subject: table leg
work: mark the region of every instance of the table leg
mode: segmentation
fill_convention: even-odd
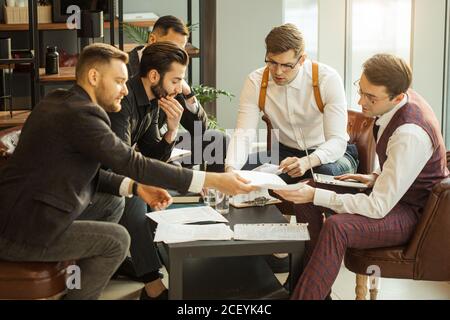
[[[173,253],[169,253],[169,300],[181,300],[183,297],[183,265],[184,257],[179,257]]]
[[[303,259],[304,250],[304,246],[303,244],[299,250],[295,252],[291,252],[289,255],[290,259],[289,260],[290,265],[289,267],[290,271],[289,282],[289,293],[292,294],[294,290],[300,276],[302,259]]]

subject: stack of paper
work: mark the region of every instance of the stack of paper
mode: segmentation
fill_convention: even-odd
[[[255,186],[262,188],[276,190],[297,190],[302,188],[305,184],[301,182],[294,184],[288,184],[277,175],[272,173],[253,171],[241,170],[237,170],[236,173],[243,178],[250,181],[250,185]]]
[[[154,240],[155,242],[176,243],[203,240],[231,240],[233,236],[233,231],[227,225],[223,224],[197,225],[164,224],[158,224]]]
[[[295,224],[279,223],[278,224],[274,223],[275,224],[236,224],[234,227],[234,239],[237,240],[297,240],[301,241],[304,240],[310,240],[310,238],[307,226],[309,224],[303,224],[299,223]]]
[[[166,210],[147,213],[146,215],[153,220],[159,224],[181,224],[201,222],[222,222],[227,223],[228,221],[225,217],[212,208],[207,206],[202,207],[184,208]]]

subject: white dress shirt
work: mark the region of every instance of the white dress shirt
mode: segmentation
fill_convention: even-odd
[[[327,65],[319,64],[319,82],[321,95],[325,108],[323,115],[319,110],[315,100],[312,83],[312,62],[307,59],[295,78],[289,84],[282,86],[277,85],[270,75],[267,91],[265,110],[271,121],[274,128],[279,130],[279,141],[286,146],[301,150],[305,149],[301,136],[302,131],[305,138],[306,147],[310,149],[316,149],[314,153],[318,156],[322,164],[333,163],[344,155],[348,139],[347,128],[347,105],[342,80],[336,71]],[[265,68],[261,68],[250,74],[246,80],[241,93],[236,127],[227,152],[226,167],[230,166],[240,170],[247,160],[249,151],[249,147],[256,137],[256,129],[261,115],[258,105],[262,77]]]
[[[363,193],[353,195],[349,194],[337,194],[331,191],[320,189],[316,189],[314,200],[314,204],[332,209],[335,213],[342,213],[357,214],[372,218],[379,219],[384,218],[407,192],[433,154],[433,147],[432,142],[429,136],[420,126],[413,124],[405,124],[398,127],[391,136],[388,143],[386,152],[387,158],[382,170],[378,169],[374,172],[380,175],[375,183],[370,196]],[[377,120],[376,124],[380,126],[378,134],[377,141],[379,140],[388,124],[396,112],[407,103],[407,95],[402,102],[389,112],[383,115]]]

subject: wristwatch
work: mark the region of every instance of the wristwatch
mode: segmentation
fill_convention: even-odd
[[[132,192],[133,195],[135,196],[139,196],[138,193],[138,183],[135,181],[133,181]]]
[[[187,95],[183,95],[185,99],[186,100],[187,100],[195,96],[195,94],[191,89],[191,92]]]

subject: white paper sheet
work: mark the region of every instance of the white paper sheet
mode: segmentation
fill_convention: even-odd
[[[178,224],[191,223],[211,221],[212,222],[229,222],[226,218],[218,212],[212,208],[208,206],[202,207],[182,208],[176,209],[172,209],[166,210],[147,213],[146,215],[151,219],[158,223]]]
[[[278,165],[271,164],[267,163],[265,163],[258,167],[252,170],[252,171],[269,173],[277,175],[279,175],[282,173],[282,169],[280,169]]]
[[[186,150],[182,149],[174,148],[171,153],[170,157],[168,160],[168,162],[174,161],[182,158],[186,156],[191,155],[192,152],[190,150]]]
[[[243,178],[250,181],[250,185],[268,189],[277,190],[297,190],[303,187],[306,184],[299,182],[301,183],[291,184],[289,185],[278,176],[275,174],[262,172],[241,170],[238,170],[233,172],[235,172]]]
[[[299,223],[295,224],[279,223],[281,224],[236,224],[234,227],[234,240],[259,240],[263,241],[274,240],[310,240],[307,224],[303,224]]]
[[[154,240],[155,242],[176,243],[203,240],[231,240],[233,236],[233,231],[227,225],[223,224],[197,225],[190,225],[168,224],[162,223],[164,224],[158,224]]]

